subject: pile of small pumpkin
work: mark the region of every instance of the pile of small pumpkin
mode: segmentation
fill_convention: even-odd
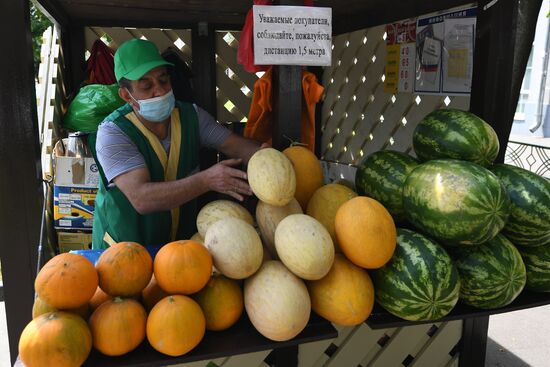
[[[247,174],[251,189],[260,200],[256,208],[256,221],[246,209],[237,203],[225,200],[214,201],[203,207],[197,217],[198,232],[189,240],[171,242],[160,249],[153,260],[144,246],[131,242],[117,243],[102,253],[95,267],[84,256],[68,253],[57,255],[40,270],[35,283],[37,296],[31,321],[21,335],[19,350],[22,361],[29,367],[60,361],[56,365],[79,366],[86,360],[93,346],[104,355],[117,356],[130,352],[146,339],[157,351],[172,356],[184,355],[198,345],[207,330],[223,330],[232,326],[241,316],[244,308],[254,328],[267,338],[277,341],[291,340],[305,328],[312,310],[329,321],[341,325],[355,325],[364,322],[371,313],[374,301],[374,289],[366,269],[379,268],[391,258],[396,245],[396,230],[391,216],[383,206],[373,199],[359,196],[344,184],[324,184],[320,163],[313,153],[301,146],[293,146],[282,152],[269,148],[258,151],[249,161]]]

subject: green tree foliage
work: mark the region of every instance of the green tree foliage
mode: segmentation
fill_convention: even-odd
[[[30,7],[31,29],[32,40],[33,50],[33,57],[35,69],[35,75],[39,74],[38,73],[38,69],[40,62],[40,54],[42,42],[42,34],[48,27],[52,25],[51,21],[37,9],[30,0]]]

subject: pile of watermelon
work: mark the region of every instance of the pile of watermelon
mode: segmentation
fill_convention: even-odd
[[[386,207],[399,227],[396,250],[391,260],[372,274],[377,302],[389,312],[406,320],[435,320],[448,314],[459,300],[464,304],[483,309],[493,309],[508,306],[525,288],[539,292],[550,292],[550,181],[524,169],[505,164],[494,164],[499,151],[498,137],[491,126],[477,116],[469,112],[451,109],[440,109],[429,114],[419,123],[413,134],[413,146],[416,157],[397,151],[379,151],[368,156],[357,171],[355,182],[358,193],[376,199]]]

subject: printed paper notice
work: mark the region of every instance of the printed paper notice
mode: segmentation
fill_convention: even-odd
[[[384,90],[389,93],[404,92],[412,92],[414,83],[415,48],[416,28],[416,20],[412,19],[393,23],[386,25],[386,31],[387,35],[386,42],[386,56],[385,81]]]
[[[455,94],[463,94],[470,93],[471,84],[477,8],[464,8],[420,17],[417,22],[416,47],[416,65],[415,92]]]
[[[324,7],[278,6],[253,5],[254,26],[253,30],[254,48],[254,62],[258,65],[291,65],[330,66],[332,49],[332,9]]]
[[[473,65],[473,55],[476,18],[464,18],[456,19],[445,19],[445,52],[443,56],[443,92],[455,93],[456,92],[469,93],[471,89],[471,84]]]

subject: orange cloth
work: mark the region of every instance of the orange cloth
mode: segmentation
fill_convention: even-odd
[[[271,143],[272,137],[272,69],[270,68],[261,78],[257,80],[254,86],[254,91],[247,122],[244,131],[244,136],[258,141]],[[306,144],[308,148],[314,153],[315,143],[315,105],[320,99],[324,90],[322,86],[318,84],[316,76],[312,73],[304,70],[302,74],[303,104],[301,118],[301,143]]]

